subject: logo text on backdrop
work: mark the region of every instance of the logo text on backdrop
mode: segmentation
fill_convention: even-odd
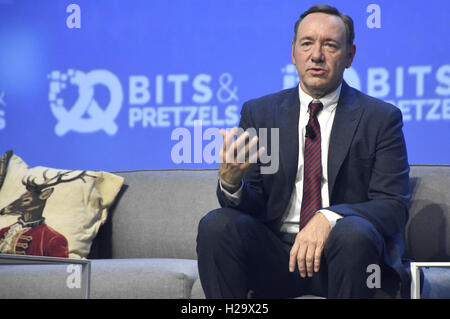
[[[113,135],[117,132],[118,127],[114,121],[118,115],[122,106],[123,96],[122,88],[120,82],[116,76],[107,70],[94,70],[88,73],[77,70],[69,69],[67,73],[62,73],[58,71],[54,71],[49,74],[50,82],[49,94],[50,108],[53,114],[58,121],[55,127],[55,132],[57,136],[62,136],[71,131],[82,133],[91,133],[101,130],[105,131],[108,135]],[[68,82],[78,87],[78,97],[72,106],[68,108],[60,94],[64,90],[68,88]],[[94,99],[95,89],[97,85],[104,85],[108,90],[110,95],[109,104],[103,107]]]

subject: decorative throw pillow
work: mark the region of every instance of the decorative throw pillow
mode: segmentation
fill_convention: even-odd
[[[13,151],[11,150],[9,151],[8,151],[0,157],[0,190],[2,186],[5,178],[6,177],[7,167],[10,159],[13,154]]]
[[[92,241],[97,234],[100,227],[107,220],[107,210],[111,206],[123,183],[123,178],[106,172],[98,171],[64,170],[38,166],[31,168],[19,157],[15,155],[11,158],[3,186],[0,190],[0,252],[5,253],[77,258],[86,258],[91,248]]]

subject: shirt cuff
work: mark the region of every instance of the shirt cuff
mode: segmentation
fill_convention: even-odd
[[[327,218],[330,223],[331,230],[334,227],[337,221],[338,220],[344,217],[332,211],[324,209],[321,209],[320,212]]]
[[[224,188],[222,184],[222,181],[219,176],[219,185],[222,192],[229,201],[234,205],[239,205],[242,193],[243,186],[243,182],[242,182],[240,187],[236,192],[232,193],[231,193]]]

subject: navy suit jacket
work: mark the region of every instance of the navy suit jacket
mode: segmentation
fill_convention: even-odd
[[[325,208],[344,216],[359,216],[371,222],[383,237],[385,242],[384,257],[386,264],[392,267],[400,277],[403,289],[409,288],[409,277],[401,260],[404,250],[403,232],[409,215],[408,210],[410,196],[409,167],[404,137],[402,130],[402,115],[399,109],[392,105],[366,95],[343,82],[331,133],[328,157],[328,182],[330,206]],[[244,129],[255,128],[258,132],[260,128],[267,128],[269,137],[266,149],[271,152],[270,128],[279,128],[279,170],[273,174],[261,174],[259,166],[268,164],[252,164],[244,179],[242,196],[239,205],[233,206],[217,187],[217,195],[221,205],[235,208],[251,215],[267,224],[273,231],[278,232],[294,187],[298,164],[299,141],[298,130],[300,101],[297,87],[246,102],[242,107],[240,127]]]

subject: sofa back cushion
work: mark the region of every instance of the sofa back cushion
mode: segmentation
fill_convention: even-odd
[[[200,220],[206,213],[220,206],[216,198],[216,189],[218,177],[218,170],[144,170],[136,171],[115,172],[116,175],[122,176],[125,180],[124,185],[115,206],[110,213],[110,220],[101,228],[96,249],[98,254],[90,257],[111,258],[141,258],[145,257],[164,258],[179,258],[196,259],[196,243],[197,227]]]
[[[116,204],[112,209],[109,220],[100,230],[98,237],[94,243],[94,250],[90,257],[111,258],[167,257],[196,259],[196,238],[198,222],[208,212],[219,207],[216,197],[217,170],[145,170],[114,173],[125,178],[125,182]],[[450,166],[440,165],[411,165],[410,175],[412,187],[412,196],[409,220],[405,228],[406,257],[418,261],[450,261]]]
[[[405,232],[405,239],[407,251],[405,257],[418,261],[450,261],[450,166],[446,165],[411,165],[410,177],[412,188],[412,199],[410,209],[410,215]]]

